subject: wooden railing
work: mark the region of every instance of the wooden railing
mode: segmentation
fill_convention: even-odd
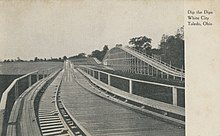
[[[4,131],[7,123],[14,103],[19,96],[21,94],[29,87],[33,84],[35,83],[42,78],[46,77],[55,71],[59,67],[53,67],[46,70],[42,71],[42,73],[38,71],[34,71],[26,74],[20,77],[15,79],[8,87],[4,92],[2,95],[0,105],[0,135],[1,135],[3,131]],[[32,76],[36,76],[36,80],[32,81]],[[41,78],[40,76],[41,74]]]
[[[125,47],[132,50],[133,50],[139,54],[143,55],[147,57],[153,61],[164,66],[165,67],[173,69],[175,71],[177,71],[185,73],[185,70],[183,69],[178,68],[174,66],[172,66],[172,65],[162,61],[154,58],[154,57],[147,54],[141,51],[134,48],[132,48],[128,46]]]

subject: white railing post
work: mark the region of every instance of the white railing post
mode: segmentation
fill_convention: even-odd
[[[100,80],[100,71],[96,71],[98,72],[98,80]]]
[[[130,78],[129,80],[129,93],[132,94],[133,92],[132,80]]]
[[[111,84],[111,80],[110,82],[111,79],[109,74],[107,74],[108,76],[108,84],[110,87]]]
[[[31,75],[29,75],[28,78],[28,87],[32,86],[31,85]]]
[[[177,105],[177,87],[173,87],[172,90],[172,95],[173,101],[173,105]]]
[[[44,71],[42,71],[42,75],[44,79],[45,78]]]
[[[36,80],[39,81],[39,72],[37,72],[36,76]]]

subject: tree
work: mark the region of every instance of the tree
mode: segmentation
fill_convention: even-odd
[[[169,36],[164,34],[163,34],[159,45],[159,49],[162,48],[163,48],[163,44],[166,43],[167,40]]]
[[[39,61],[38,57],[35,57],[34,59],[35,63],[37,61]]]
[[[109,49],[108,46],[109,45],[105,45],[103,48],[102,52],[101,53],[101,57],[100,61],[102,61],[104,58]]]
[[[184,26],[183,26],[181,27],[177,30],[175,37],[176,35],[176,37],[181,39],[184,40]]]
[[[66,56],[63,56],[63,59],[64,61],[68,59],[67,58]]]
[[[86,54],[84,53],[80,53],[77,55],[69,57],[69,59],[75,59],[86,58]]]
[[[103,59],[102,58],[101,53],[101,51],[97,50],[93,51],[92,52],[91,57],[94,57],[98,59],[99,60]]]
[[[151,43],[152,39],[145,36],[138,36],[140,37],[135,37],[131,39],[130,38],[129,44],[134,45],[134,48],[138,50],[145,51],[147,51],[149,54],[149,52],[151,49],[152,48]]]
[[[92,51],[91,55],[88,56],[93,57],[94,57],[101,61],[102,61],[104,57],[108,50],[109,50],[108,45],[106,45],[102,48],[104,49],[101,51],[98,50]]]
[[[184,42],[183,37],[184,39],[184,33],[182,32],[183,28],[182,26],[180,32],[179,28],[175,36],[171,35],[172,36],[163,35],[161,41],[159,45],[159,49],[161,53],[162,62],[163,61],[167,62],[165,63],[170,63],[175,66],[179,68],[182,68],[182,66],[184,67],[185,60],[184,59]]]
[[[79,53],[78,56],[78,58],[86,58],[86,54],[84,53]]]
[[[103,48],[103,52],[105,52],[105,53],[109,50],[108,45],[105,45]]]

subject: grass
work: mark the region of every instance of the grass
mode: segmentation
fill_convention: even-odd
[[[63,66],[63,62],[9,62],[7,63],[0,63],[0,75],[22,75],[36,70],[40,70],[42,72],[44,70],[46,70],[53,67],[58,66],[56,67],[61,67]]]

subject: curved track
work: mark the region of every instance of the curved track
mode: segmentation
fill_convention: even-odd
[[[81,130],[81,129],[73,118],[68,112],[68,111],[65,106],[62,102],[59,95],[59,91],[60,85],[62,81],[63,71],[62,71],[49,86],[43,94],[43,95],[40,102],[38,114],[39,121],[39,125],[41,130],[41,134],[44,136],[86,136],[85,132]]]
[[[38,135],[49,136],[101,136],[141,136],[145,135],[152,136],[158,135],[171,136],[183,136],[185,129],[168,123],[143,113],[137,112],[119,104],[120,102],[110,100],[110,98],[107,94],[102,92],[97,88],[91,85],[89,82],[79,71],[71,69],[71,65],[66,65],[65,71],[60,72],[50,85],[45,90],[40,88],[45,86],[49,78],[38,82],[20,96],[16,102],[17,107],[13,108],[14,113],[10,119],[9,125],[8,134],[13,136],[20,135],[33,135],[40,136]],[[40,99],[38,110],[36,110],[35,104],[36,98]],[[38,118],[36,118],[36,111],[37,111]],[[38,96],[41,92],[42,97]]]
[[[41,92],[46,85],[47,84],[55,77],[58,71],[45,78],[40,80],[26,90],[18,97],[13,106],[9,120],[8,124],[7,135],[8,136],[20,136],[22,135],[27,136],[31,135],[32,136],[37,136],[41,135],[40,132],[38,125],[36,113],[35,111],[36,109],[35,101],[38,96],[39,92]]]
[[[74,71],[74,77],[71,74],[70,70],[67,70],[64,75],[60,90],[60,96],[64,104],[69,111],[70,114],[93,136],[123,136],[131,136],[138,135],[142,136],[144,135],[153,136],[157,135],[172,136],[184,136],[184,128],[180,128],[174,125],[168,123],[134,111],[111,101],[102,98],[91,92],[97,91],[97,89],[90,85],[86,79],[78,71]],[[76,78],[77,80],[73,79]]]

